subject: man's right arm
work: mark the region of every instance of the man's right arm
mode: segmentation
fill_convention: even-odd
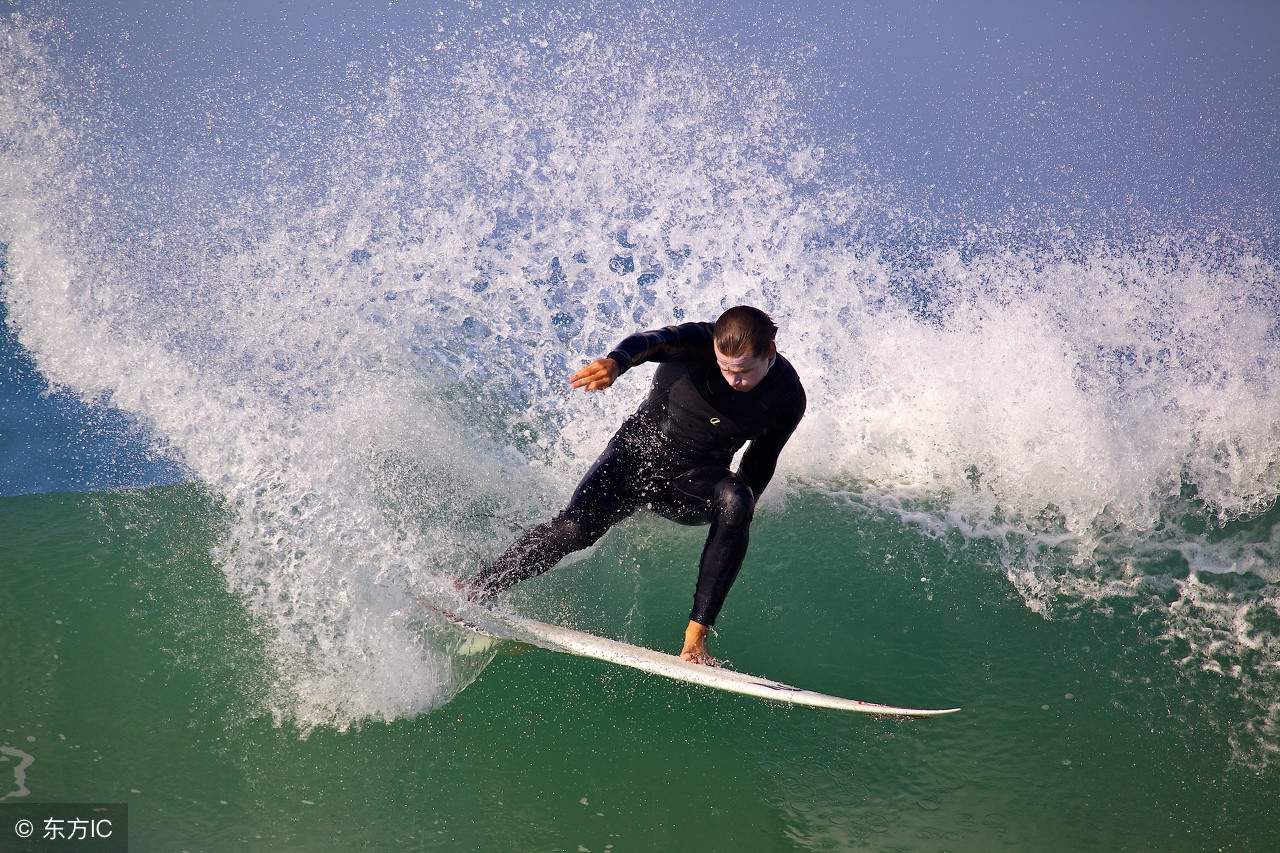
[[[575,372],[570,379],[572,388],[588,391],[603,390],[611,386],[621,374],[637,364],[649,361],[658,362],[688,358],[713,350],[713,323],[687,323],[636,333],[627,337],[604,358],[595,360]]]
[[[639,332],[624,339],[607,357],[617,363],[620,375],[637,364],[648,362],[660,362],[690,358],[704,353],[711,354],[713,345],[713,323],[685,323],[660,329]]]

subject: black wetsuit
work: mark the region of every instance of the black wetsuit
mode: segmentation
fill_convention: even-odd
[[[626,420],[578,486],[566,510],[523,536],[477,576],[477,585],[484,595],[494,595],[519,582],[547,571],[569,553],[592,545],[613,525],[643,507],[683,524],[712,524],[701,560],[691,620],[712,626],[744,559],[755,502],[773,476],[780,452],[804,414],[807,398],[793,366],[779,354],[763,380],[751,391],[734,391],[721,375],[713,349],[713,323],[688,323],[630,335],[609,354],[623,372],[638,363],[659,362],[647,400]],[[736,475],[728,469],[733,455],[750,440]]]

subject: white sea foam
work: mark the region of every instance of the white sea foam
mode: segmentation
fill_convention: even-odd
[[[1035,540],[1005,566],[1031,605],[1048,613],[1056,597],[1120,594],[1132,586],[1150,544],[1182,554],[1194,572],[1248,571],[1275,582],[1277,540],[1216,539],[1169,524],[1169,509],[1190,498],[1210,524],[1260,513],[1280,494],[1280,358],[1276,356],[1277,268],[1248,249],[1209,237],[1152,240],[1141,246],[1007,247],[963,238],[914,247],[910,264],[893,259],[901,213],[868,186],[833,186],[823,178],[828,152],[805,135],[778,76],[714,59],[658,55],[641,40],[570,31],[538,43],[499,42],[461,57],[450,71],[406,60],[359,81],[360,104],[314,132],[332,137],[314,180],[291,177],[285,133],[270,164],[213,163],[144,173],[133,194],[103,209],[121,157],[94,131],[96,116],[55,97],[71,80],[51,67],[36,35],[16,24],[6,30],[0,70],[0,238],[9,248],[5,297],[20,337],[51,381],[140,414],[195,475],[225,496],[238,521],[218,554],[232,587],[247,599],[281,658],[276,712],[305,726],[408,714],[447,701],[488,659],[461,653],[466,639],[422,623],[412,595],[433,591],[562,503],[589,459],[644,392],[644,368],[607,395],[570,395],[564,376],[632,330],[715,316],[726,306],[751,301],[781,323],[780,347],[804,376],[811,408],[778,473],[793,488],[854,492],[940,534]],[[166,225],[166,194],[181,189],[186,200]],[[1102,557],[1129,569],[1102,578],[1093,570]]]

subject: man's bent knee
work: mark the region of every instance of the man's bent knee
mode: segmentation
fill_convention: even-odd
[[[750,523],[754,513],[755,499],[750,487],[734,476],[723,481],[717,489],[715,510],[721,522],[732,527],[744,526]]]
[[[602,537],[605,529],[597,530],[584,524],[576,518],[565,513],[561,513],[551,523],[554,527],[556,538],[570,551],[576,551],[584,549],[592,545]]]

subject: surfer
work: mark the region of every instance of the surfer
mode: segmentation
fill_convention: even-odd
[[[682,524],[710,524],[681,655],[685,661],[714,664],[705,642],[746,554],[755,505],[773,475],[780,452],[804,415],[807,399],[795,369],[776,349],[776,326],[766,313],[750,306],[738,306],[725,311],[716,322],[688,323],[630,335],[608,354],[573,373],[570,384],[585,391],[605,390],[635,364],[658,362],[649,396],[634,414],[627,418],[578,486],[564,511],[522,536],[469,584],[469,595],[485,601],[522,581],[546,572],[568,554],[592,545],[612,526],[643,507]],[[750,441],[736,473],[729,469],[732,457]]]

